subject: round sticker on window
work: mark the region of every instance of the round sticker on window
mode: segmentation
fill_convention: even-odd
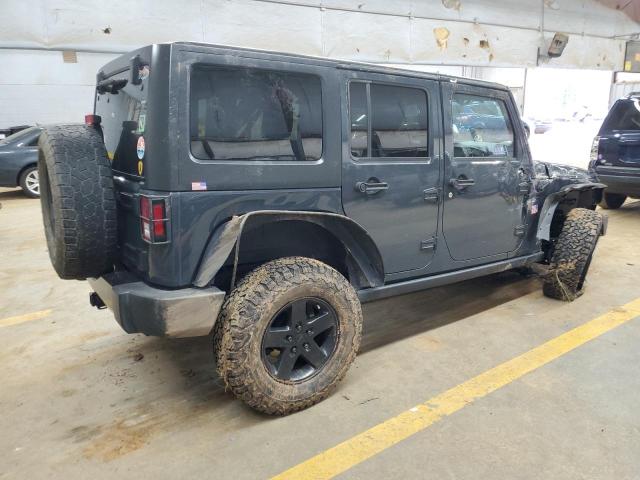
[[[145,142],[144,137],[140,136],[137,142],[137,155],[138,159],[142,160],[145,154]]]

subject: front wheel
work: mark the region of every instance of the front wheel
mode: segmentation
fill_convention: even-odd
[[[555,244],[554,252],[551,259],[550,271],[543,285],[543,292],[547,297],[568,301],[572,301],[582,294],[585,281],[591,262],[596,245],[602,231],[603,218],[601,214],[592,210],[583,208],[575,208],[569,212],[559,236]]]
[[[361,307],[355,290],[339,272],[317,260],[300,257],[289,257],[271,261],[250,272],[228,296],[214,330],[214,351],[218,372],[228,389],[253,408],[268,414],[285,415],[304,409],[325,399],[335,388],[353,362],[360,344],[362,329],[362,316]]]

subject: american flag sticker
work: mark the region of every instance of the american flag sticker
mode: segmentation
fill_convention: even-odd
[[[207,186],[206,182],[193,182],[192,181],[191,186],[192,191],[200,191],[207,190]]]
[[[538,206],[536,202],[534,201],[531,206],[531,214],[534,215],[538,213]]]

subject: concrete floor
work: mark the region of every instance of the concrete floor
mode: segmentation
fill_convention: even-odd
[[[188,478],[203,474],[207,478],[257,479],[272,476],[358,433],[605,312],[640,297],[640,201],[628,202],[621,210],[610,212],[609,234],[601,240],[590,274],[587,294],[570,304],[543,298],[538,280],[507,273],[365,305],[364,348],[336,394],[313,408],[283,419],[257,415],[224,391],[213,369],[210,340],[206,338],[170,340],[124,334],[108,312],[89,307],[87,283],[58,280],[50,265],[42,233],[38,202],[24,198],[18,191],[0,190],[0,319],[50,309],[52,314],[40,319],[0,328],[0,433],[0,478]],[[497,391],[344,473],[341,478],[434,478],[479,479],[549,478],[640,479],[640,320],[636,318]]]

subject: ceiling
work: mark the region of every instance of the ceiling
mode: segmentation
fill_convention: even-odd
[[[611,8],[622,11],[635,21],[640,23],[640,0],[597,0],[601,3]]]

